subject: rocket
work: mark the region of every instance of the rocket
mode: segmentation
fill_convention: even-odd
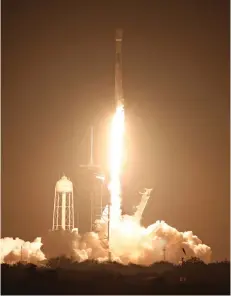
[[[124,104],[124,100],[122,84],[122,46],[123,30],[121,29],[117,29],[116,32],[115,40],[116,44],[116,52],[115,71],[115,99],[116,107],[125,105]]]

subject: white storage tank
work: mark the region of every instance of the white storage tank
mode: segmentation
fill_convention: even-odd
[[[57,180],[56,187],[56,192],[66,192],[66,193],[74,191],[73,190],[73,185],[71,181],[65,176],[63,176],[58,182]]]
[[[52,230],[61,230],[59,229],[72,231],[73,228],[74,230],[74,212],[73,191],[73,185],[71,181],[64,175],[59,181],[57,181],[55,188],[54,208],[53,215],[53,225]]]

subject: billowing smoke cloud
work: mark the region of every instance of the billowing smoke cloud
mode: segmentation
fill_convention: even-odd
[[[41,242],[41,238],[37,238],[32,242],[26,242],[18,238],[15,239],[7,237],[1,239],[1,263],[7,263],[12,264],[16,263],[20,261],[24,261],[30,263],[36,264],[41,261],[45,259],[45,256],[41,250],[42,243]]]
[[[141,226],[140,222],[142,213],[150,195],[150,191],[144,191],[141,202],[133,216],[123,215],[116,225],[112,225],[110,229],[110,248],[112,259],[117,262],[125,264],[132,263],[144,265],[149,265],[157,261],[166,260],[173,263],[178,263],[182,257],[189,258],[193,256],[198,257],[206,263],[209,263],[211,259],[211,248],[204,244],[203,245],[201,240],[190,231],[184,232],[180,232],[163,221],[158,221],[146,228]],[[5,238],[1,239],[1,263],[15,263],[19,261],[26,261],[35,264],[47,258],[51,258],[63,256],[70,258],[74,261],[80,262],[89,259],[94,259],[101,262],[107,260],[109,252],[108,243],[108,207],[106,207],[100,220],[95,221],[95,232],[90,232],[85,234],[81,237],[76,230],[70,232],[60,231],[50,232],[41,242],[41,238],[37,238],[33,243],[25,242],[19,239]]]

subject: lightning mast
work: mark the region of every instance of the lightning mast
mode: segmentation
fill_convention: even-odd
[[[97,170],[99,167],[99,165],[94,164],[93,157],[93,151],[94,135],[94,128],[95,127],[91,126],[90,131],[90,159],[88,163],[89,164],[84,165],[80,165],[81,168],[85,168],[92,171]]]

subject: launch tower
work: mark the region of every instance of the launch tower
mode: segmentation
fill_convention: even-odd
[[[65,176],[64,176],[56,183],[55,192],[54,202],[53,219],[53,223],[52,230],[68,230],[72,231],[74,227],[74,212],[73,191],[73,185],[71,181]]]
[[[94,227],[94,223],[96,219],[100,219],[103,211],[103,203],[102,199],[103,199],[104,177],[102,174],[99,174],[100,170],[100,166],[95,164],[93,159],[94,137],[94,130],[93,125],[90,129],[90,159],[88,163],[89,164],[81,165],[79,166],[89,171],[89,175],[90,181],[89,186],[90,190],[89,195],[90,193],[90,231],[92,231]]]

